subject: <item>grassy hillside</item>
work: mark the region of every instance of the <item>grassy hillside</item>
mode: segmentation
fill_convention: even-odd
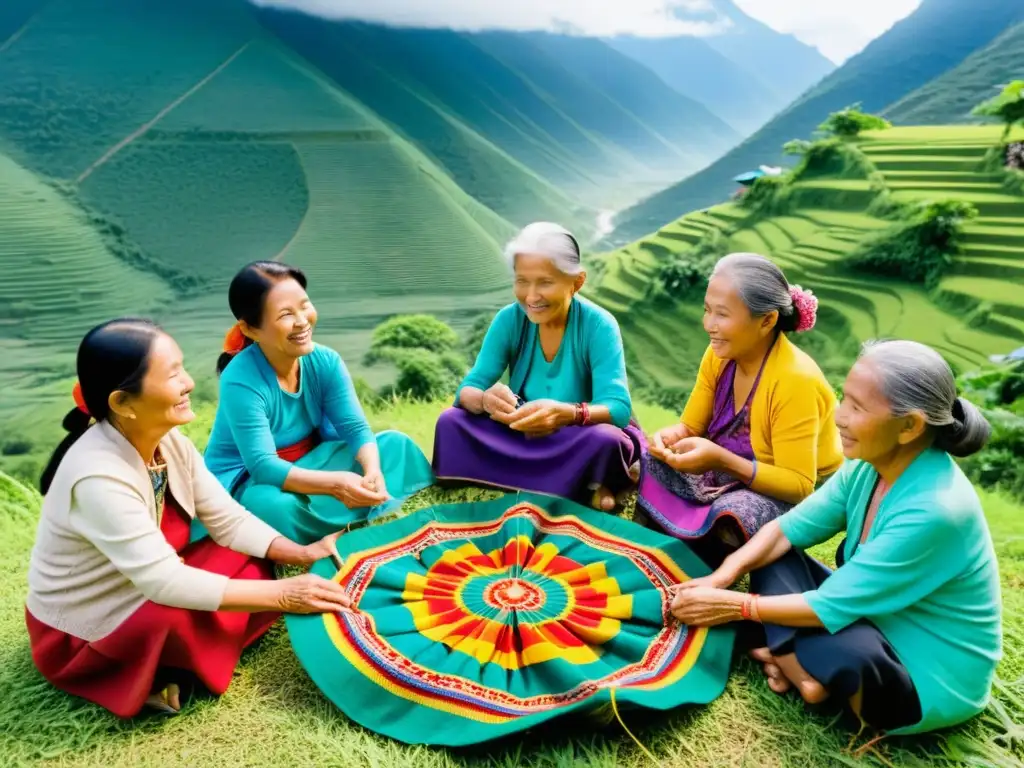
[[[995,86],[1024,77],[1024,22],[1011,27],[989,44],[967,57],[961,64],[887,108],[882,114],[896,124],[911,125],[932,125],[981,122],[970,113],[980,100],[979,95],[993,95]]]
[[[125,723],[49,687],[32,666],[23,624],[25,570],[39,508],[39,496],[0,473],[0,685],[0,747],[9,766],[107,766],[111,768],[146,768],[176,764],[214,768],[276,764],[411,768],[555,768],[638,768],[652,764],[610,715],[579,720],[562,719],[522,737],[464,750],[425,749],[401,745],[354,726],[316,689],[295,658],[282,624],[275,627],[266,639],[246,653],[228,691],[221,699],[195,702],[178,717],[149,716]],[[737,660],[725,693],[709,706],[662,714],[622,712],[628,727],[664,766],[756,765],[782,768],[833,765],[883,766],[926,765],[947,768],[1019,765],[1024,755],[1015,736],[1023,715],[1018,688],[1024,668],[1024,593],[1019,588],[1024,569],[1020,540],[1024,533],[1022,510],[996,495],[981,495],[1001,565],[1006,623],[1005,650],[991,708],[966,726],[933,737],[886,739],[859,759],[851,751],[868,740],[868,733],[851,742],[852,731],[827,713],[811,714],[794,695],[782,698],[770,692],[761,670],[744,658]],[[434,423],[443,405],[400,402],[369,415],[375,429],[398,427],[406,431],[429,453]],[[495,495],[471,489],[445,492],[429,489],[406,503],[403,513],[438,503],[470,501]],[[638,415],[645,425],[674,421],[675,413],[642,407]],[[210,419],[209,407],[189,430],[197,444],[203,446]],[[816,548],[815,554],[830,563],[837,541]]]
[[[879,111],[959,64],[971,53],[987,45],[1009,27],[1024,19],[1024,5],[1017,0],[979,0],[967,4],[957,0],[924,0],[916,12],[901,21],[809,91],[745,142],[700,172],[619,214],[615,219],[616,229],[607,242],[621,245],[653,231],[682,214],[724,200],[734,187],[731,179],[738,174],[781,159],[781,147],[791,139],[808,136],[829,113],[859,101],[867,111]]]
[[[788,208],[780,215],[759,215],[732,203],[689,214],[607,257],[606,275],[590,295],[620,317],[635,381],[663,386],[690,382],[705,346],[699,297],[680,305],[651,302],[648,292],[656,268],[667,256],[691,248],[712,231],[722,232],[722,251],[756,251],[772,257],[785,271],[790,281],[812,289],[821,301],[818,329],[799,342],[810,345],[826,371],[839,378],[848,367],[859,340],[875,337],[905,337],[931,344],[962,370],[983,366],[989,355],[1003,353],[1024,343],[1024,198],[1005,191],[998,176],[980,170],[988,149],[997,143],[1002,128],[994,127],[897,128],[864,134],[857,144],[876,176],[874,189],[864,173],[810,175],[794,183]],[[843,258],[865,239],[892,224],[872,214],[870,206],[881,188],[895,201],[958,199],[974,204],[981,215],[966,227],[965,251],[935,291],[901,281],[849,271]]]

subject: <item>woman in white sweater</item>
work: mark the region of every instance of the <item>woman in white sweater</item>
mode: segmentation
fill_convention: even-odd
[[[146,705],[167,712],[179,711],[183,694],[197,684],[217,696],[226,690],[243,649],[262,636],[282,612],[308,613],[348,610],[349,598],[337,583],[309,574],[274,581],[272,563],[307,565],[335,553],[335,534],[305,547],[290,541],[241,507],[209,472],[193,444],[175,429],[195,418],[188,398],[194,384],[182,365],[182,352],[172,338],[149,321],[121,318],[92,329],[81,342],[77,358],[76,407],[63,420],[69,434],[55,452],[42,476],[43,508],[29,567],[26,618],[34,663],[54,686],[99,704],[120,717],[134,717]],[[200,519],[212,537],[189,546],[191,520]]]

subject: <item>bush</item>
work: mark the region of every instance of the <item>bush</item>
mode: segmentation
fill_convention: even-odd
[[[976,106],[971,113],[977,116],[991,117],[1001,120],[1004,124],[1004,138],[1008,135],[1015,124],[1019,122],[1024,123],[1024,80],[1015,80],[1005,86],[998,95]]]
[[[706,234],[691,248],[681,252],[672,254],[660,266],[648,288],[648,298],[655,298],[662,296],[677,300],[682,300],[698,295],[702,296],[707,287],[709,276],[716,263],[727,251],[728,238],[721,230],[713,229]]]
[[[739,205],[755,214],[766,216],[783,214],[787,211],[791,177],[788,173],[781,176],[763,176],[755,180],[745,193],[739,200]]]
[[[437,353],[423,348],[391,348],[383,353],[398,369],[399,373],[395,384],[385,390],[384,394],[403,396],[419,400],[431,400],[453,395],[466,371],[465,360],[456,353]]]
[[[398,349],[423,349],[437,353],[441,353],[453,350],[459,345],[458,335],[448,325],[431,315],[419,314],[415,315],[399,315],[390,318],[376,327],[373,332],[370,349],[364,360],[369,366],[380,360],[385,350]]]
[[[936,287],[956,256],[962,252],[963,223],[977,216],[977,209],[968,202],[949,200],[922,204],[916,208],[908,221],[902,222],[863,243],[846,260],[856,270],[886,275],[922,284],[929,289]]]
[[[819,130],[829,135],[845,138],[857,137],[862,131],[873,130],[881,130],[891,128],[892,124],[883,118],[860,111],[860,104],[855,104],[844,109],[830,114],[826,121],[819,126]]]
[[[464,346],[465,351],[468,359],[472,361],[477,357],[482,346],[483,340],[497,312],[486,312],[476,316],[469,330]]]
[[[798,140],[787,143],[784,147],[784,153],[801,156],[800,160],[792,171],[792,178],[797,179],[808,177],[826,175],[842,177],[859,177],[868,178],[877,173],[876,167],[859,147],[838,138],[829,138],[812,142]]]
[[[33,442],[26,438],[14,438],[6,441],[0,448],[0,454],[7,456],[23,456],[31,453],[34,447]]]
[[[993,425],[992,437],[985,449],[973,456],[960,460],[961,467],[972,481],[984,487],[1005,492],[1019,500],[1024,500],[1024,420],[1002,411],[987,410],[985,414]]]

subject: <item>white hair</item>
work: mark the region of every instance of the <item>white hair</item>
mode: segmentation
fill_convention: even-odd
[[[579,275],[583,270],[578,242],[570,232],[560,225],[550,222],[534,222],[522,229],[515,238],[508,243],[505,249],[505,255],[509,263],[514,267],[515,258],[519,255],[528,254],[547,257],[561,273],[571,276]]]
[[[913,412],[922,412],[927,423],[935,429],[935,446],[957,457],[965,457],[976,453],[985,446],[991,433],[991,426],[979,410],[970,402],[957,396],[956,382],[950,366],[938,352],[921,343],[902,340],[868,341],[862,348],[861,359],[870,360],[880,379],[882,392],[894,416],[901,417]]]

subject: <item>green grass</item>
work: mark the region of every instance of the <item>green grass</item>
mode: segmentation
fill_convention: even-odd
[[[247,652],[227,693],[219,699],[195,702],[176,718],[149,716],[125,724],[93,706],[55,691],[34,671],[28,650],[23,611],[25,568],[35,529],[39,498],[0,474],[0,688],[0,747],[5,765],[96,766],[118,767],[192,765],[206,768],[279,765],[408,766],[412,768],[471,768],[489,766],[640,768],[651,764],[613,719],[557,720],[520,738],[462,750],[411,747],[383,739],[347,721],[315,688],[291,651],[283,626],[279,624],[261,644]],[[886,740],[862,759],[855,759],[845,750],[854,733],[831,717],[809,713],[792,695],[783,699],[770,692],[759,670],[746,659],[737,660],[725,693],[708,707],[688,708],[665,714],[624,714],[629,727],[665,766],[960,766],[1009,768],[1024,759],[1020,722],[1024,716],[1024,520],[1021,509],[994,495],[982,495],[1001,566],[1005,612],[1005,651],[992,706],[969,725],[935,736]],[[434,421],[444,405],[399,402],[369,414],[375,429],[401,427],[429,453]],[[405,513],[438,502],[468,501],[490,495],[477,489],[443,492],[430,489],[407,502]],[[640,405],[639,418],[650,430],[675,420],[675,413]],[[203,446],[213,406],[206,405],[190,431],[198,446]],[[837,542],[829,542],[814,553],[829,561]]]

